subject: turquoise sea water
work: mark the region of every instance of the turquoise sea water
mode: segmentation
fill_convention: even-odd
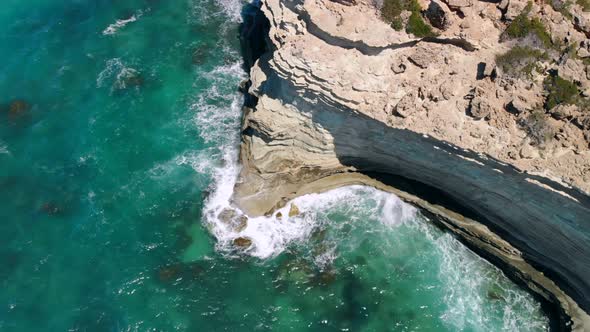
[[[239,53],[238,32],[242,3],[229,0],[4,0],[0,6],[0,55],[0,289],[0,331],[342,331],[543,331],[549,323],[538,302],[448,235],[430,225],[420,213],[391,195],[367,188],[351,187],[295,200],[302,213],[290,219],[252,218],[242,234],[253,239],[255,247],[243,254],[229,244],[237,236],[215,220],[218,211],[227,205],[235,178],[241,102],[236,86],[244,76]]]

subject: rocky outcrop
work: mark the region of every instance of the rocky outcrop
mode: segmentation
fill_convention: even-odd
[[[235,189],[234,202],[249,215],[270,214],[296,196],[349,184],[365,184],[391,191],[439,216],[439,222],[545,300],[559,305],[565,318],[563,324],[575,330],[590,328],[590,247],[590,202],[590,158],[583,130],[572,123],[549,117],[548,122],[557,134],[544,146],[534,145],[520,124],[544,98],[539,83],[503,75],[495,70],[496,56],[508,50],[510,45],[500,42],[503,10],[492,2],[449,1],[437,4],[451,9],[444,12],[450,23],[438,37],[418,39],[405,33],[396,31],[380,20],[373,5],[359,1],[353,6],[320,0],[264,0],[262,10],[269,21],[268,50],[251,66],[249,94],[258,102],[244,113],[241,153],[242,171]],[[572,29],[570,38],[584,38],[583,34]]]

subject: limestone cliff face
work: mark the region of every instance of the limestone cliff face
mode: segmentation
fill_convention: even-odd
[[[444,31],[439,36],[422,39],[396,32],[378,18],[377,11],[370,5],[361,3],[351,6],[320,0],[293,1],[265,0],[261,9],[269,21],[268,50],[252,65],[250,93],[258,99],[254,107],[245,109],[241,151],[242,170],[235,192],[234,202],[250,215],[268,214],[295,196],[348,184],[367,184],[389,190],[441,216],[441,223],[547,300],[560,305],[565,316],[573,318],[573,330],[590,329],[590,214],[589,180],[590,158],[582,130],[569,122],[557,124],[573,134],[543,147],[531,145],[516,116],[506,111],[506,106],[542,98],[538,84],[518,80],[504,81],[489,69],[498,53],[505,52],[509,45],[499,42],[501,19],[508,11],[488,2],[467,2],[461,9],[462,23],[449,9]],[[584,33],[566,26],[570,38],[586,39]],[[484,17],[478,21],[469,20],[470,14]],[[541,172],[559,181],[540,176]]]

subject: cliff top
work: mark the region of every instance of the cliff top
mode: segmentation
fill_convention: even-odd
[[[585,2],[567,3],[528,2],[520,0],[503,0],[499,3],[470,0],[385,0],[384,4],[362,0],[317,0],[295,1],[266,0],[263,10],[271,12],[272,25],[269,36],[276,49],[270,64],[274,71],[293,82],[295,86],[325,101],[347,107],[393,127],[408,129],[497,159],[529,173],[542,175],[590,193],[590,181],[590,14]],[[252,86],[254,95],[259,87]]]

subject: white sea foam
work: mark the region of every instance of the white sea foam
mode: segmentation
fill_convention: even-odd
[[[224,252],[232,252],[232,240],[238,237],[246,237],[252,240],[253,244],[246,253],[262,259],[275,256],[281,253],[291,244],[295,242],[307,241],[315,228],[324,225],[330,221],[325,212],[335,210],[343,211],[353,219],[358,215],[380,221],[389,226],[393,227],[415,217],[416,209],[409,205],[402,202],[398,197],[369,187],[355,186],[344,187],[317,194],[310,194],[299,197],[290,202],[273,216],[249,218],[247,227],[238,233],[217,218],[218,214],[225,208],[229,207],[234,184],[237,170],[232,173],[223,171],[223,184],[217,183],[219,190],[208,201],[207,205],[217,207],[208,211],[207,219],[211,226],[212,231],[218,240],[218,249]],[[338,256],[333,247],[314,258],[317,265],[321,267],[329,264]],[[293,203],[298,207],[300,214],[289,218],[289,212]],[[276,217],[279,212],[281,217]]]
[[[434,241],[442,257],[439,269],[439,277],[445,286],[444,300],[448,308],[442,318],[450,327],[460,330],[488,331],[496,329],[498,322],[491,322],[489,316],[502,316],[502,331],[539,331],[548,330],[548,320],[542,314],[540,304],[532,300],[530,295],[523,290],[514,287],[502,272],[472,252],[449,234],[444,234],[436,238],[432,237],[432,230],[426,230],[425,234]],[[495,315],[489,314],[496,311]]]
[[[127,88],[127,84],[128,80],[134,77],[138,77],[140,75],[139,71],[131,67],[126,66],[123,61],[119,58],[113,58],[106,61],[105,67],[99,74],[96,80],[96,86],[100,88],[110,83],[111,87],[111,92],[114,90],[119,90]]]
[[[242,0],[216,0],[216,3],[221,7],[223,11],[232,22],[238,23],[242,21],[241,12],[243,5],[247,2]]]
[[[119,30],[120,29],[124,27],[130,23],[135,22],[143,15],[143,12],[140,10],[134,14],[130,17],[126,19],[119,19],[114,23],[109,25],[102,33],[104,35],[112,35],[116,34]]]
[[[352,186],[335,189],[324,193],[304,195],[295,199],[279,210],[281,218],[275,216],[249,218],[246,228],[239,232],[217,218],[225,208],[233,208],[242,213],[230,204],[240,167],[237,160],[238,155],[240,110],[243,98],[237,93],[224,93],[228,84],[233,84],[245,76],[238,63],[219,67],[201,76],[211,81],[210,87],[195,98],[192,108],[195,113],[194,123],[204,141],[214,146],[197,153],[185,153],[174,159],[175,164],[188,165],[198,172],[212,174],[213,183],[203,211],[204,221],[217,240],[216,250],[227,255],[235,254],[233,240],[240,236],[250,238],[254,244],[244,253],[263,259],[276,256],[293,244],[304,244],[311,239],[313,232],[320,227],[339,227],[331,224],[329,213],[335,211],[346,216],[346,223],[351,224],[365,220],[374,220],[388,227],[397,227],[401,224],[416,228],[434,244],[440,254],[438,278],[445,287],[443,300],[448,308],[441,318],[450,329],[482,331],[493,330],[498,322],[491,322],[492,317],[502,317],[502,331],[519,331],[546,330],[549,321],[541,315],[540,307],[524,290],[516,289],[501,272],[482,260],[450,235],[438,231],[419,216],[417,210],[394,195],[364,186]],[[331,265],[336,258],[339,250],[347,250],[332,243],[322,252],[311,257],[319,268]],[[301,210],[297,216],[289,217],[289,211],[293,203]],[[494,300],[489,297],[497,296],[502,300]],[[498,294],[489,295],[490,289]],[[498,314],[491,315],[491,310]]]
[[[9,152],[8,147],[4,142],[0,141],[0,154],[10,154],[10,150]]]
[[[96,86],[100,88],[104,85],[105,81],[112,77],[116,73],[120,72],[124,67],[123,63],[120,58],[113,58],[106,61],[105,67],[99,74],[96,80]]]

